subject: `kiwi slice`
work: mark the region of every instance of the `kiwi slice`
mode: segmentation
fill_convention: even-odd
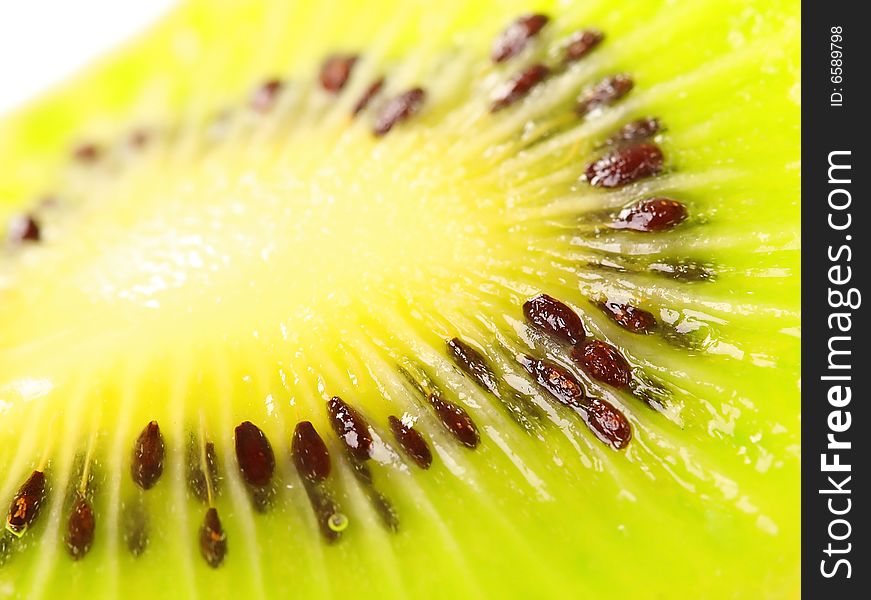
[[[9,227],[0,265],[0,496],[9,507],[0,548],[0,592],[17,597],[201,597],[786,598],[799,591],[799,19],[794,1],[545,2],[341,2],[187,2],[141,37],[0,124],[0,220]]]

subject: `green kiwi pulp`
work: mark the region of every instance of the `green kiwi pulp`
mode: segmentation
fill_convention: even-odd
[[[437,7],[387,0],[375,3],[187,2],[132,44],[0,123],[0,219],[9,226],[0,264],[0,497],[10,503],[0,549],[0,595],[14,597],[195,597],[792,598],[799,594],[799,85],[797,6],[781,1],[631,2],[457,2]]]

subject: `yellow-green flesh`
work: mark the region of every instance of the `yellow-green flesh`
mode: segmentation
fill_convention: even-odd
[[[6,503],[34,468],[48,461],[49,501],[0,571],[0,597],[362,597],[793,598],[799,590],[799,82],[797,9],[788,2],[579,3],[457,2],[431,8],[390,0],[377,2],[195,3],[185,5],[129,47],[0,124],[0,221],[20,211],[41,193],[57,193],[62,203],[46,218],[45,242],[0,255],[0,499]],[[625,451],[609,450],[574,416],[529,383],[525,385],[548,414],[536,436],[524,431],[486,394],[450,366],[443,341],[456,335],[485,349],[499,372],[519,373],[511,352],[530,351],[520,305],[541,291],[574,305],[593,334],[620,347],[638,369],[659,379],[670,392],[669,409],[660,414],[628,394],[588,381],[589,390],[623,408],[635,436]],[[658,116],[668,129],[659,141],[667,159],[667,172],[642,184],[604,193],[578,181],[603,139],[621,124],[640,116]],[[397,506],[399,533],[384,530],[342,458],[323,405],[334,394],[358,406],[390,449],[372,459],[376,486]],[[290,457],[290,435],[299,420],[312,420],[332,451],[338,500],[351,522],[339,544],[324,544]],[[229,554],[216,571],[202,561],[196,539],[206,508],[188,495],[183,469],[188,435],[201,430],[215,441],[224,486],[215,502],[227,532]],[[507,111],[487,113],[493,88],[522,65],[552,53],[569,33],[593,25],[607,34],[602,47]],[[122,539],[121,510],[137,493],[129,468],[133,440],[152,418],[160,422],[167,446],[166,470],[157,486],[143,495],[152,528],[148,550],[133,558]],[[233,428],[246,419],[265,431],[276,453],[277,503],[266,515],[253,511],[233,455]],[[653,194],[673,196],[688,205],[690,220],[666,234],[594,231],[584,216]],[[452,399],[466,408],[483,435],[477,450],[461,447],[413,395],[395,367],[406,358],[427,366]],[[368,84],[385,73],[388,96],[419,84],[429,93],[422,113],[379,140],[371,136],[371,111],[352,121],[348,112]],[[623,331],[590,303],[602,295],[625,297],[664,321],[682,318],[693,348]],[[89,462],[97,528],[93,549],[81,562],[70,561],[63,544],[68,509],[63,490],[80,482],[82,457]],[[535,9],[554,18],[529,52],[501,67],[488,59],[491,41],[515,16]],[[637,89],[593,120],[575,117],[570,106],[580,90],[615,71],[631,73]],[[387,428],[387,415],[413,415],[435,452],[433,469],[421,471],[400,454]],[[363,55],[342,95],[333,98],[317,88],[320,60],[335,50]],[[711,263],[717,275],[713,281],[683,283],[649,273],[647,264],[678,259]],[[275,110],[260,116],[245,107],[250,90],[273,75],[290,81]],[[69,165],[69,147],[81,140],[118,141],[111,154],[94,166]],[[124,148],[122,136],[140,125],[157,132],[154,141],[137,153]],[[207,125],[225,107],[234,111],[224,138],[213,141]],[[641,267],[622,273],[588,267],[601,259]]]

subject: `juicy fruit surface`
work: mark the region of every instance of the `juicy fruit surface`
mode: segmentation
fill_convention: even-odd
[[[0,215],[5,223],[47,193],[57,198],[37,213],[40,228],[0,257],[0,499],[11,499],[35,469],[44,470],[47,492],[34,523],[1,541],[0,593],[12,596],[253,596],[789,598],[798,594],[799,368],[799,195],[798,18],[792,2],[650,2],[518,3],[451,3],[438,9],[406,3],[190,3],[127,48],[0,125]],[[627,124],[654,116],[663,130],[645,141],[665,157],[659,167],[606,141]],[[524,304],[542,293],[559,300],[584,322],[563,336],[524,314]],[[506,58],[493,61],[494,41],[519,15],[543,13],[551,18]],[[562,64],[566,45],[588,27],[603,32],[603,40],[573,63]],[[643,168],[637,179],[596,186],[621,160]],[[324,86],[320,67],[328,55],[360,54],[354,64],[335,63]],[[363,455],[359,427],[334,397],[354,408],[371,428]],[[679,201],[688,212],[675,217],[665,204],[633,204],[653,197]],[[384,86],[352,120],[359,99],[383,76]],[[144,148],[127,143],[131,130],[149,132]],[[190,464],[199,469],[200,494],[191,492]],[[488,367],[457,369],[475,360],[471,347]],[[661,230],[635,230],[648,222],[666,223]]]

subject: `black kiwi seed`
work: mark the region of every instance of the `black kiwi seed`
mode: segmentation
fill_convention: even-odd
[[[291,448],[292,459],[299,473],[320,530],[324,539],[331,543],[338,540],[347,524],[347,518],[340,511],[327,486],[327,479],[331,470],[331,461],[325,443],[310,422],[305,421],[298,424],[294,432]],[[349,450],[348,456],[351,466],[355,468],[355,476],[366,483],[371,483],[371,475],[363,462],[357,460]]]
[[[586,338],[586,332],[579,316],[569,307],[560,301],[546,294],[541,294],[523,303],[523,312],[526,319],[530,324],[572,345],[578,344]]]
[[[329,56],[322,65],[319,77],[321,85],[325,91],[335,94],[342,90],[348,80],[355,65],[359,57],[356,55],[338,54]]]
[[[543,27],[550,21],[548,16],[541,14],[531,14],[519,17],[506,28],[495,40],[491,52],[491,59],[497,63],[502,62],[520,53],[525,47],[530,39],[538,34]]]
[[[641,200],[622,210],[610,226],[615,229],[628,229],[641,232],[658,232],[672,228],[685,220],[688,214],[685,205],[673,199],[661,197],[655,197]]]
[[[593,29],[579,31],[572,35],[565,49],[563,59],[564,63],[568,63],[576,61],[584,57],[603,41],[604,37],[603,32]]]
[[[154,486],[160,477],[163,471],[165,449],[162,435],[156,421],[150,421],[140,434],[134,445],[131,472],[133,480],[142,488],[147,490]]]
[[[326,484],[332,467],[329,452],[323,439],[309,421],[301,421],[294,429],[290,452],[292,460],[301,479],[322,535],[330,544],[340,538],[344,529],[347,525],[347,518],[341,513]],[[365,465],[356,459],[349,449],[348,456],[352,467],[359,467],[363,469],[363,476],[355,472],[358,479],[369,477],[371,482],[371,477]]]
[[[46,481],[44,473],[39,470],[34,470],[28,478],[21,486],[12,500],[7,519],[7,529],[16,535],[21,535],[34,522],[38,515],[45,498],[45,491]]]
[[[609,300],[599,304],[600,308],[614,321],[622,327],[630,332],[644,334],[652,332],[656,326],[656,318],[652,313],[625,303],[621,303]]]
[[[447,342],[448,352],[454,363],[465,373],[483,388],[494,394],[498,391],[498,381],[496,376],[481,353],[470,345],[455,337]]]
[[[274,454],[271,446],[265,435],[259,428],[249,421],[244,421],[235,428],[235,451],[240,470],[246,482],[253,486],[262,487],[267,485],[271,480],[275,466]]]
[[[294,463],[301,477],[313,482],[321,482],[329,476],[331,469],[330,457],[326,445],[310,421],[303,421],[297,424],[293,435],[291,452]]]
[[[8,237],[9,241],[15,244],[26,242],[38,242],[41,238],[41,228],[38,222],[34,216],[26,214],[16,216],[9,225]]]
[[[382,88],[386,80],[382,77],[373,82],[366,90],[355,105],[352,111],[352,115],[356,116],[364,110],[365,110],[371,101],[378,93]]]
[[[372,441],[372,437],[369,430],[368,425],[360,413],[337,396],[333,396],[327,403],[327,408],[333,429],[352,456],[359,461],[366,461],[370,456]]]
[[[546,390],[556,399],[564,405],[579,408],[586,394],[584,388],[574,375],[566,369],[552,362],[525,355],[520,358],[520,363],[540,386]]]
[[[87,143],[77,146],[73,151],[73,157],[77,162],[84,163],[92,163],[97,161],[103,153],[97,144]]]
[[[129,134],[127,142],[132,148],[141,149],[147,145],[151,138],[150,132],[145,129],[137,129]]]
[[[610,145],[623,144],[629,142],[641,141],[649,138],[659,133],[662,129],[661,123],[657,118],[647,117],[632,121],[622,126],[619,130],[609,137],[606,143]]]
[[[592,186],[607,188],[616,188],[659,173],[662,168],[664,161],[663,153],[656,144],[646,142],[621,148],[609,153],[590,164],[587,168],[585,174],[587,180]]]
[[[216,508],[210,507],[207,511],[202,525],[199,534],[200,553],[208,565],[213,568],[219,567],[224,561],[227,551],[227,537],[224,531]]]
[[[442,399],[438,392],[432,392],[427,395],[428,401],[447,430],[462,444],[470,449],[474,449],[480,444],[480,436],[477,427],[469,415],[462,407],[449,401]]]
[[[432,454],[426,441],[420,433],[413,427],[405,424],[397,417],[390,415],[388,421],[392,432],[396,440],[405,453],[422,469],[429,469],[432,463]]]
[[[284,82],[279,79],[274,78],[266,81],[257,88],[252,95],[249,101],[250,107],[257,112],[261,113],[265,113],[272,109],[280,93],[284,87]]]
[[[550,74],[550,69],[546,66],[542,64],[535,64],[528,67],[510,79],[497,89],[490,107],[490,112],[496,112],[505,108],[513,104],[528,94],[531,89],[546,78]]]
[[[618,388],[624,388],[629,385],[631,378],[631,368],[629,364],[619,351],[608,343],[598,340],[593,340],[581,346],[575,347],[572,352],[572,359],[579,363],[589,375],[593,378]]]
[[[631,427],[625,415],[619,410],[608,402],[598,398],[589,397],[584,399],[579,411],[584,421],[600,440],[618,450],[624,448],[632,438]]]
[[[65,542],[68,552],[74,560],[79,560],[87,554],[93,542],[95,529],[95,518],[93,510],[86,497],[80,492],[76,492],[68,522],[67,532]]]
[[[411,89],[392,98],[381,108],[374,122],[373,131],[376,136],[380,137],[387,134],[395,125],[408,119],[419,112],[425,100],[426,94],[424,90],[420,87]]]
[[[604,79],[588,90],[579,98],[575,109],[578,115],[582,116],[587,114],[597,108],[611,105],[623,97],[631,91],[634,86],[634,81],[627,74],[618,74]]]
[[[574,409],[580,414],[585,423],[601,441],[616,449],[624,448],[631,439],[631,426],[623,413],[605,400],[586,396],[583,386],[573,374],[566,369],[554,363],[529,356],[521,356],[520,362],[539,384],[561,403]]]

